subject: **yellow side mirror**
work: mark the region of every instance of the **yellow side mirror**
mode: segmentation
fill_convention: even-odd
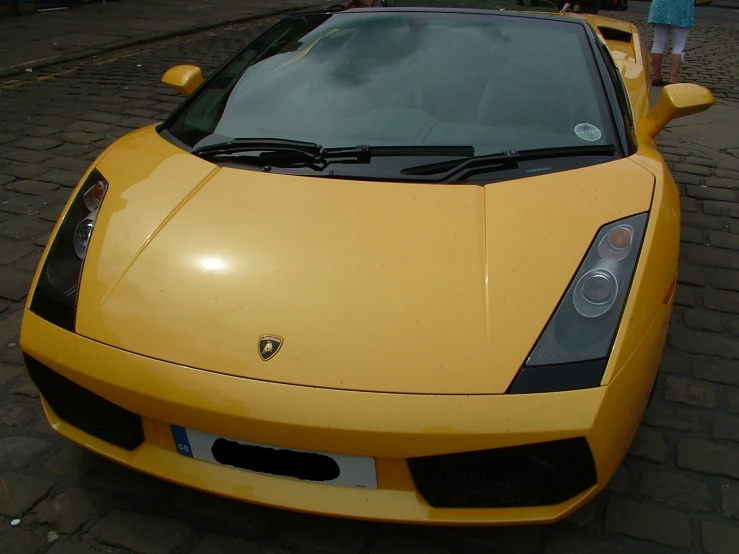
[[[668,85],[663,88],[656,104],[642,122],[643,130],[654,139],[672,120],[702,112],[714,105],[714,97],[711,91],[705,87],[694,84],[682,83]]]
[[[202,73],[199,67],[190,65],[179,65],[173,67],[166,71],[161,80],[165,85],[178,92],[188,95],[192,94],[204,81]]]

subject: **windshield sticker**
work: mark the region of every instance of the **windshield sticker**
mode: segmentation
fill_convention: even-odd
[[[576,125],[574,129],[575,134],[581,139],[587,141],[591,142],[599,140],[601,138],[602,134],[599,128],[591,124],[587,123],[581,123]]]

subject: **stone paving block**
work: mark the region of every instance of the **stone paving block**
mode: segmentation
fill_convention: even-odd
[[[78,120],[68,126],[65,130],[67,131],[92,133],[95,134],[104,134],[111,129],[111,126],[105,123],[81,120]]]
[[[52,154],[45,151],[35,150],[29,150],[17,148],[9,152],[2,154],[2,158],[16,163],[3,167],[3,172],[19,177],[33,177],[36,172],[32,167],[35,165],[41,164],[52,157]]]
[[[8,427],[15,428],[24,427],[38,416],[41,410],[40,406],[36,403],[23,403],[15,402],[6,405],[0,408],[0,424]]]
[[[0,266],[0,298],[16,302],[24,299],[27,295],[29,291],[31,283],[31,279],[27,273],[20,271],[8,266]]]
[[[730,413],[739,414],[739,389],[731,387],[727,387],[727,399],[728,409]]]
[[[34,179],[43,174],[47,170],[42,166],[37,164],[41,162],[26,163],[20,162],[15,162],[3,167],[1,172],[5,175],[23,179]],[[50,158],[52,154],[38,153],[31,153],[26,154],[26,156],[30,156],[34,155],[46,159]]]
[[[704,231],[700,229],[687,227],[681,230],[681,242],[684,242],[696,244],[708,244],[708,241]]]
[[[453,552],[465,551],[465,548],[475,549],[496,550],[510,554],[533,554],[539,550],[540,536],[541,529],[537,526],[526,526],[524,527],[455,528],[445,530],[442,535]]]
[[[691,511],[699,511],[710,512],[713,508],[712,496],[708,485],[701,481],[678,473],[663,471],[649,471],[642,474],[640,491],[645,497],[659,501],[677,508],[685,508]]]
[[[80,145],[90,145],[104,137],[103,135],[79,131],[64,131],[56,135],[53,135],[54,138],[66,143],[70,143]]]
[[[724,413],[718,413],[714,415],[713,422],[713,438],[729,440],[735,442],[739,442],[739,417]]]
[[[18,180],[6,186],[6,189],[13,192],[37,196],[42,196],[57,189],[57,185],[51,183],[47,183],[39,181],[29,180]]]
[[[736,371],[736,362],[717,358],[707,358],[695,363],[692,369],[693,376],[697,378],[721,384],[739,386],[739,372]]]
[[[53,227],[48,223],[21,216],[13,216],[4,221],[0,222],[0,237],[11,238],[9,239],[26,241],[49,233]]]
[[[4,265],[9,264],[21,258],[32,251],[33,247],[27,244],[17,241],[0,237],[0,265]]]
[[[683,244],[681,250],[685,260],[691,263],[704,266],[729,269],[739,269],[739,252],[729,251],[724,249],[720,249],[707,245],[701,245]]]
[[[417,533],[405,532],[401,529],[391,531],[389,530],[380,534],[373,542],[368,554],[452,554],[453,550],[442,545],[426,540]]]
[[[12,342],[17,344],[17,340],[19,335],[21,321],[23,313],[19,310],[9,315],[5,314],[0,320],[0,348],[6,347]]]
[[[40,396],[38,389],[27,375],[23,374],[14,381],[10,390],[11,394],[32,399],[38,399]],[[37,411],[41,411],[41,407],[36,402]]]
[[[201,521],[207,521],[220,527],[228,526],[230,530],[238,532],[240,536],[254,536],[273,522],[277,512],[268,508],[224,498],[214,495],[183,487],[177,487],[172,497],[171,505],[175,513],[192,515]]]
[[[674,165],[675,172],[680,173],[696,176],[700,176],[707,177],[712,174],[711,169],[700,165],[685,163],[678,163]]]
[[[555,529],[548,538],[544,554],[635,554],[631,548],[627,545],[609,541],[608,539],[602,540],[595,539],[571,532]]]
[[[35,126],[24,130],[23,134],[30,137],[45,138],[51,135],[61,132],[61,129],[53,127],[43,126]]]
[[[66,542],[57,542],[48,550],[47,554],[95,554],[99,552],[89,547],[84,545]],[[107,554],[114,552],[107,548],[104,552]]]
[[[37,178],[41,181],[47,182],[66,187],[75,187],[79,182],[83,175],[78,171],[70,171],[62,169],[51,169]]]
[[[59,533],[70,534],[75,532],[92,518],[103,505],[103,499],[82,489],[71,489],[41,502],[28,517],[28,522],[47,525]]]
[[[90,164],[85,160],[81,160],[77,158],[65,156],[56,156],[46,161],[45,165],[52,168],[66,170],[79,173],[79,179]]]
[[[110,113],[99,111],[89,111],[83,113],[78,116],[78,120],[110,124],[118,120],[122,117],[119,113]]]
[[[686,212],[681,214],[681,224],[683,228],[688,227],[695,227],[712,230],[727,230],[729,227],[729,223],[727,219],[704,214],[705,213],[694,213]]]
[[[42,255],[42,250],[38,249],[34,252],[32,252],[14,263],[15,268],[24,271],[35,273],[39,263]]]
[[[92,539],[101,543],[125,548],[139,554],[169,554],[184,545],[192,535],[189,527],[183,523],[175,520],[153,516],[147,516],[119,511],[114,511],[95,525],[90,533]]]
[[[44,536],[39,533],[23,529],[13,528],[9,526],[0,530],[0,551],[3,554],[36,554],[46,545],[46,540]]]
[[[48,442],[38,439],[27,437],[15,437],[11,436],[0,439],[0,466],[3,465],[16,468],[27,465],[40,458],[42,454],[46,452],[50,446]]]
[[[628,469],[623,463],[613,476],[607,487],[608,490],[617,494],[626,494],[629,489],[629,485],[630,481]]]
[[[45,206],[43,199],[25,194],[7,194],[0,202],[0,211],[7,213],[18,215],[31,215],[36,213]]]
[[[721,501],[721,511],[724,516],[728,518],[739,519],[739,483],[733,482],[720,485]]]
[[[718,475],[739,479],[739,447],[730,446],[702,439],[687,438],[679,440],[677,450],[677,467],[707,474]]]
[[[235,538],[212,534],[208,534],[195,546],[191,553],[192,554],[263,554],[264,550],[263,546],[256,542],[240,540]]]
[[[161,496],[166,488],[171,486],[166,482],[111,462],[105,461],[94,475],[90,477],[90,485],[100,491],[137,497],[149,498]]]
[[[30,509],[50,491],[53,482],[46,480],[19,474],[4,473],[0,475],[0,515],[12,518],[19,518]]]
[[[20,367],[14,366],[7,364],[0,363],[0,387],[4,386],[8,382],[16,378],[23,373],[23,369]],[[1,342],[0,346],[2,346]]]
[[[739,292],[716,290],[709,289],[704,291],[703,303],[706,308],[726,313],[739,314]]]
[[[711,200],[703,201],[703,209],[706,214],[722,216],[733,218],[739,218],[739,205],[735,199],[727,201]]]
[[[710,310],[692,309],[694,310],[689,310],[684,313],[684,321],[686,326],[694,329],[718,332],[722,332],[723,330],[722,320],[719,314]],[[704,307],[706,304],[705,299],[704,301]],[[712,291],[704,291],[708,293]]]
[[[686,188],[687,196],[702,200],[713,200],[725,202],[737,202],[737,197],[734,190],[714,187],[688,185]]]
[[[606,513],[605,528],[608,532],[623,534],[634,538],[681,548],[686,548],[692,545],[692,531],[690,523],[690,517],[674,510],[660,507],[652,503],[617,498],[613,498],[609,501]]]
[[[21,148],[31,150],[37,150],[41,151],[46,150],[59,146],[63,143],[54,139],[34,137],[24,137],[12,144],[17,148]]]
[[[718,405],[715,391],[711,384],[701,381],[676,377],[669,377],[664,381],[665,399],[694,407],[703,408],[714,408]]]
[[[739,526],[735,525],[723,524],[716,523],[709,521],[703,521],[701,528],[702,545],[704,550],[707,554],[736,554],[739,543]]]
[[[4,363],[18,366],[23,365],[23,359],[22,354],[19,347],[15,346],[6,351],[0,355],[0,363]]]
[[[693,354],[716,355],[722,358],[734,359],[739,359],[739,343],[730,337],[718,334],[677,328],[671,332],[669,337],[670,345],[677,349]]]
[[[642,427],[638,431],[632,444],[629,451],[629,455],[652,462],[659,463],[667,461],[669,457],[669,449],[665,441],[663,434],[658,430]]]
[[[74,444],[70,444],[51,457],[44,465],[44,470],[52,475],[76,479],[84,477],[102,463],[102,459],[97,455]]]
[[[708,187],[718,188],[735,189],[733,190],[739,189],[739,180],[735,179],[728,178],[722,177],[706,177],[705,180],[705,185]]]
[[[705,167],[716,168],[718,164],[717,164],[716,160],[709,158],[702,157],[691,155],[689,155],[686,160],[686,163],[694,165],[704,166]]]
[[[739,250],[739,235],[731,233],[711,232],[709,235],[709,239],[711,244],[717,247],[735,250]]]
[[[63,144],[63,145],[50,151],[49,151],[52,155],[57,156],[65,156],[69,157],[82,156],[89,153],[92,147],[86,145],[72,144]]]
[[[702,289],[681,284],[678,284],[675,295],[674,304],[680,306],[685,306],[694,307],[699,305],[702,292]]]
[[[360,554],[368,540],[369,530],[367,526],[360,523],[309,516],[300,516],[294,515],[282,527],[279,534],[280,543],[289,550],[300,549],[307,549],[328,554]]]

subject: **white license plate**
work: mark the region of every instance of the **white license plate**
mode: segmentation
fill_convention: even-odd
[[[375,458],[324,453],[282,448],[276,446],[240,441],[172,425],[170,426],[178,452],[183,455],[207,462],[234,467],[244,470],[273,476],[332,485],[376,489],[377,485],[375,463]]]

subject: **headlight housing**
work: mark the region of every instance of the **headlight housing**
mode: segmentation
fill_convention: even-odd
[[[606,225],[601,228],[573,280],[523,367],[509,389],[508,393],[530,393],[580,389],[599,386],[621,318],[639,256],[647,221],[647,214],[643,213]]]
[[[78,289],[85,257],[100,208],[108,188],[108,183],[98,171],[93,169],[72,201],[56,234],[53,238],[32,299],[30,310],[46,320],[73,332],[78,295]]]

